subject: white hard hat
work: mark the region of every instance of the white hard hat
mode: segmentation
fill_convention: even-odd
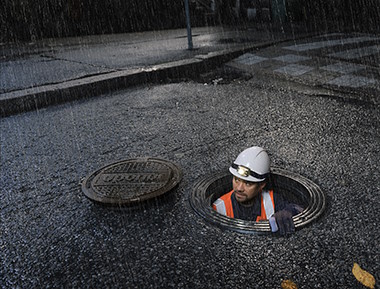
[[[263,181],[268,177],[270,170],[270,161],[269,157],[267,153],[264,149],[260,147],[255,146],[246,149],[239,154],[235,161],[231,166],[229,170],[233,175],[241,179],[248,181],[255,182],[259,182]]]

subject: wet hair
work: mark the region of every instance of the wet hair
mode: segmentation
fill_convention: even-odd
[[[265,190],[269,190],[273,189],[273,177],[271,173],[268,173],[268,175],[266,179],[258,183],[263,183],[265,182],[266,184],[264,188]]]

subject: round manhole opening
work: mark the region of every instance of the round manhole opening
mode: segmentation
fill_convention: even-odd
[[[190,197],[190,203],[195,212],[210,222],[223,228],[246,233],[271,233],[270,225],[268,221],[262,221],[256,222],[227,217],[214,211],[211,206],[214,201],[221,196],[232,189],[232,176],[229,172],[223,174],[219,173],[205,178],[196,183]],[[310,180],[300,175],[278,168],[271,168],[271,182],[274,190],[282,194],[288,201],[299,205],[305,209],[302,212],[294,216],[293,219],[296,230],[301,228],[317,220],[324,212],[326,205],[326,197],[320,188]]]
[[[157,197],[173,189],[179,183],[182,178],[182,170],[175,164],[166,160],[155,158],[137,158],[133,159],[122,160],[105,166],[92,173],[82,181],[82,190],[87,197],[93,201],[111,205],[126,205],[144,201]]]

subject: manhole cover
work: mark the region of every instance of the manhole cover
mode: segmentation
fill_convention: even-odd
[[[218,213],[211,208],[211,204],[219,197],[232,189],[232,175],[229,173],[219,174],[221,173],[204,178],[196,183],[190,197],[190,203],[192,207],[197,213],[208,221],[223,228],[246,233],[271,233],[270,225],[268,221],[263,221],[257,222],[231,218]],[[294,216],[293,219],[296,229],[299,229],[318,219],[324,212],[326,205],[326,198],[324,194],[318,186],[310,180],[297,174],[278,168],[272,168],[271,172],[273,188],[284,195],[290,202],[298,204],[305,208],[300,214]]]
[[[130,204],[147,200],[161,195],[173,189],[180,181],[182,177],[182,170],[175,164],[165,160],[154,158],[139,158],[137,159],[130,159],[119,161],[103,167],[92,173],[82,181],[82,189],[85,195],[90,199],[94,201],[109,204],[119,205]]]

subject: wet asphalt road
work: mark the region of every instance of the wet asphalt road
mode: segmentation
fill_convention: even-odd
[[[380,263],[379,243],[380,179],[379,161],[380,121],[379,107],[370,103],[356,103],[340,98],[320,97],[306,94],[290,83],[259,75],[249,80],[236,80],[226,85],[208,85],[191,81],[187,82],[145,86],[87,100],[83,100],[1,119],[1,166],[0,257],[1,263],[0,288],[280,288],[283,280],[290,279],[301,288],[363,288],[350,272],[355,261],[379,281]],[[288,237],[258,236],[220,230],[195,214],[189,204],[189,196],[195,182],[207,174],[225,170],[241,150],[252,145],[259,145],[268,148],[274,165],[303,175],[318,184],[328,197],[328,209],[320,220]],[[103,165],[117,160],[142,156],[160,157],[176,162],[183,168],[184,176],[177,190],[166,197],[140,206],[120,210],[102,207],[93,203],[84,196],[78,184],[81,178]]]

